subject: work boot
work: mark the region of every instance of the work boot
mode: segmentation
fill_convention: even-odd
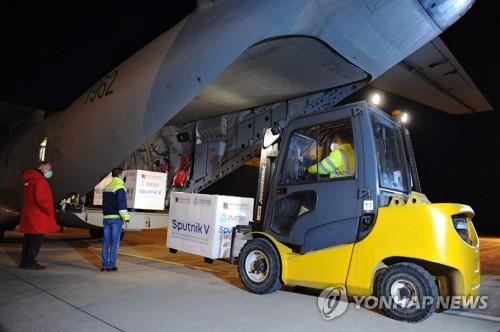
[[[113,268],[108,269],[108,271],[118,271],[117,267],[113,267]]]
[[[46,267],[39,264],[40,263],[35,263],[35,265],[34,265],[36,270],[42,270],[46,269]]]
[[[107,270],[107,268],[101,267],[100,270],[100,272],[105,272],[103,271]]]
[[[42,270],[46,269],[46,267],[39,264],[40,263],[36,263],[30,266],[23,267],[24,269],[31,270]]]

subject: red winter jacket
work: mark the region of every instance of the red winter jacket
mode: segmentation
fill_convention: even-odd
[[[56,223],[54,206],[52,192],[48,182],[45,178],[42,172],[36,169],[33,169],[23,172],[22,179],[24,182],[24,198],[20,220],[20,232],[31,234],[44,234],[54,232],[58,230],[58,227]]]

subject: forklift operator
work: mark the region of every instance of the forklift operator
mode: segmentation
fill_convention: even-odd
[[[354,174],[355,166],[355,160],[354,151],[350,143],[346,141],[343,135],[337,132],[333,137],[332,141],[330,144],[330,154],[319,162],[307,168],[306,167],[306,172],[310,174],[329,175],[332,179],[334,177],[349,176]]]

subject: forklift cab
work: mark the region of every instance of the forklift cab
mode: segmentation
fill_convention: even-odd
[[[378,206],[388,204],[391,197],[395,194],[406,196],[411,192],[411,180],[409,160],[404,142],[404,132],[402,126],[394,121],[387,115],[363,102],[340,107],[334,111],[300,118],[290,122],[284,134],[275,144],[266,148],[265,143],[263,150],[274,149],[274,154],[262,151],[274,171],[269,186],[265,213],[255,217],[257,221],[262,216],[262,229],[297,252],[304,253],[343,244],[355,242],[368,234],[374,222]]]

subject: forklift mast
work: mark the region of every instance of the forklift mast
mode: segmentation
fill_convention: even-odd
[[[261,230],[262,223],[266,205],[268,192],[272,174],[275,174],[275,162],[279,152],[279,137],[281,130],[277,128],[270,128],[265,130],[264,135],[264,142],[261,150],[259,170],[258,184],[255,208],[254,209],[254,231]],[[266,138],[272,140],[276,137],[276,141],[266,145]]]

